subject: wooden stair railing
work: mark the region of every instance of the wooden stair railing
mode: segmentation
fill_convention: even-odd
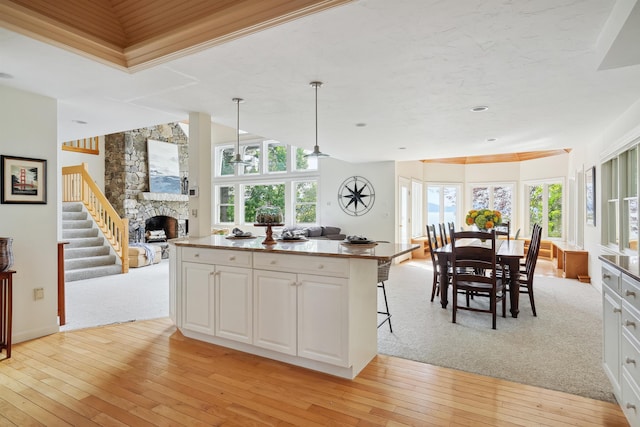
[[[122,273],[127,273],[129,269],[128,246],[129,239],[128,222],[120,218],[118,214],[92,179],[88,171],[88,166],[85,162],[81,165],[62,167],[63,197],[63,202],[82,202],[122,262]]]

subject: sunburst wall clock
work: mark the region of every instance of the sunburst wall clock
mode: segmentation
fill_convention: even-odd
[[[340,206],[345,213],[354,216],[360,216],[366,214],[373,206],[375,199],[375,192],[373,186],[366,178],[359,176],[352,176],[343,181],[338,190],[338,199]]]

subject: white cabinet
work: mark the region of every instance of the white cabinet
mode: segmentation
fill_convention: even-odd
[[[214,321],[215,294],[214,291],[214,277],[215,267],[211,265],[187,262],[182,262],[181,278],[183,294],[182,323],[183,328],[197,332],[211,335],[215,334]]]
[[[251,344],[252,338],[252,321],[253,303],[252,270],[244,268],[215,265],[215,335],[221,337]]]
[[[606,286],[603,286],[603,335],[604,339],[603,354],[603,367],[613,387],[615,395],[620,397],[620,371],[621,367],[620,358],[621,328],[621,299],[619,295]]]
[[[255,302],[254,317],[254,344],[260,347],[295,356],[297,352],[297,274],[263,270],[254,270],[254,298]]]
[[[280,352],[343,367],[349,366],[348,353],[348,323],[348,281],[343,278],[264,270],[254,270],[254,281],[255,308],[254,315],[255,345],[261,347]]]
[[[182,248],[181,256],[182,320],[182,328],[211,336],[216,336],[241,342],[250,343],[252,339],[252,318],[253,314],[252,279],[251,260],[251,254],[234,251],[215,251],[210,249],[192,248]]]

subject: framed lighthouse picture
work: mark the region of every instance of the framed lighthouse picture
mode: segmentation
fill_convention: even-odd
[[[1,193],[1,202],[4,204],[14,203],[19,204],[46,204],[46,160],[2,155],[0,157],[2,182]]]

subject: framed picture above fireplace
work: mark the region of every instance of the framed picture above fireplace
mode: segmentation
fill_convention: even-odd
[[[150,192],[157,193],[170,193],[181,194],[181,183],[179,169],[179,153],[177,144],[149,139],[147,140],[148,158],[149,182]]]
[[[2,155],[0,157],[2,181],[1,188],[1,203],[30,204],[46,204],[47,200],[46,187],[47,187],[46,176],[46,160],[30,158],[8,156]]]

